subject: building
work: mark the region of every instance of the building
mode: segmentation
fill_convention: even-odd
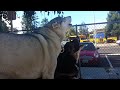
[[[105,38],[105,30],[103,29],[96,29],[96,36],[94,33],[94,38]]]

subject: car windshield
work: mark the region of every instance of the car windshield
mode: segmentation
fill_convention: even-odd
[[[96,50],[96,49],[93,43],[81,43],[81,45],[85,45],[84,46],[82,50],[87,50],[92,51]]]

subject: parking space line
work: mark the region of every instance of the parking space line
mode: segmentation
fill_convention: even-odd
[[[106,54],[105,56],[111,68],[113,68],[113,66],[107,56]]]
[[[120,55],[120,54],[99,54],[102,55],[113,55],[111,56],[115,55],[113,56],[119,55]]]
[[[120,79],[119,73],[117,69],[114,68],[112,64],[108,58],[108,56],[106,54],[105,56],[109,64],[112,71],[112,74],[115,75],[116,75],[117,79]]]

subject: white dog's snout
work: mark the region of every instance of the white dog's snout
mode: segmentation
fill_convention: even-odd
[[[67,17],[64,18],[69,22],[71,22],[71,16],[67,16]]]

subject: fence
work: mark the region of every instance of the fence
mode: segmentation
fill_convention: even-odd
[[[120,21],[115,21],[113,22],[107,22],[95,23],[80,25],[73,25],[73,27],[74,27],[76,31],[76,35],[81,34],[80,31],[84,29],[83,28],[89,31],[90,32],[85,35],[89,34],[88,35],[87,39],[89,39],[89,41],[94,43],[95,47],[99,47],[98,51],[97,49],[99,55],[101,56],[97,59],[100,61],[98,65],[99,66],[94,65],[94,61],[91,65],[90,62],[94,59],[91,57],[93,57],[92,55],[93,51],[90,51],[85,53],[85,51],[81,51],[81,53],[84,53],[84,55],[82,54],[80,58],[82,58],[80,65],[81,63],[80,71],[81,69],[80,73],[81,71],[81,77],[84,79],[114,79],[112,78],[116,79],[120,79],[120,46],[115,42],[118,40],[117,36],[106,36],[105,32],[106,28],[105,30],[106,25],[108,25],[119,24],[120,26]],[[85,31],[84,34],[86,33]],[[90,48],[92,48],[91,46]],[[83,62],[84,60],[84,64]]]
[[[120,21],[116,21],[112,22],[107,22],[95,23],[80,25],[73,25],[74,29],[75,28],[77,36],[79,34],[81,27],[84,27],[84,29],[86,28],[87,30],[91,32],[90,34],[89,32],[87,39],[89,39],[89,41],[94,43],[96,47],[99,47],[98,51],[98,55],[101,55],[99,56],[101,57],[97,58],[96,52],[93,53],[93,51],[89,51],[88,53],[86,50],[86,54],[84,51],[84,55],[79,57],[84,57],[83,61],[84,59],[88,64],[88,66],[85,62],[85,64],[81,64],[80,62],[81,67],[80,68],[81,77],[84,79],[112,79],[112,78],[116,79],[120,78],[120,47],[117,43],[116,45],[117,38],[115,37],[110,37],[106,38],[105,33],[105,26],[109,24],[113,24],[117,23],[120,24]],[[90,59],[97,61],[98,60],[100,61],[99,65],[95,66],[90,64],[89,66]],[[97,59],[93,59],[96,57]],[[24,30],[22,31],[27,31],[25,30]],[[112,40],[114,41],[111,41]]]
[[[88,36],[89,41],[95,43],[96,47],[100,47],[99,52],[101,54],[118,54],[119,56],[120,52],[120,46],[117,44],[116,43],[117,39],[118,40],[117,36],[109,36],[109,37],[105,35],[105,28],[107,24],[116,24],[114,23],[120,24],[120,21],[116,21],[112,22],[107,22],[95,23],[80,25],[73,25],[74,29],[75,28],[77,36],[79,32],[80,34],[79,30],[80,32],[81,27],[83,27],[84,29],[84,27],[89,31]]]
[[[117,55],[118,54],[119,56],[120,52],[120,48],[118,44],[116,44],[117,38],[116,36],[112,37],[110,37],[109,36],[108,41],[109,39],[108,43],[105,35],[105,27],[107,24],[111,24],[120,23],[120,21],[116,21],[112,22],[107,22],[93,23],[87,24],[81,25],[83,24],[79,25],[73,25],[74,29],[75,28],[77,36],[78,34],[78,33],[81,27],[86,27],[87,28],[89,32],[93,32],[94,33],[89,34],[91,33],[89,33],[88,37],[89,41],[95,43],[96,47],[97,47],[101,48],[98,50],[100,54],[112,54],[110,55],[115,54]],[[22,32],[26,33],[26,30],[20,30],[17,32],[13,32],[16,33],[21,34]],[[112,42],[111,40],[110,42],[111,38],[113,41],[113,42],[114,43],[109,43]]]

